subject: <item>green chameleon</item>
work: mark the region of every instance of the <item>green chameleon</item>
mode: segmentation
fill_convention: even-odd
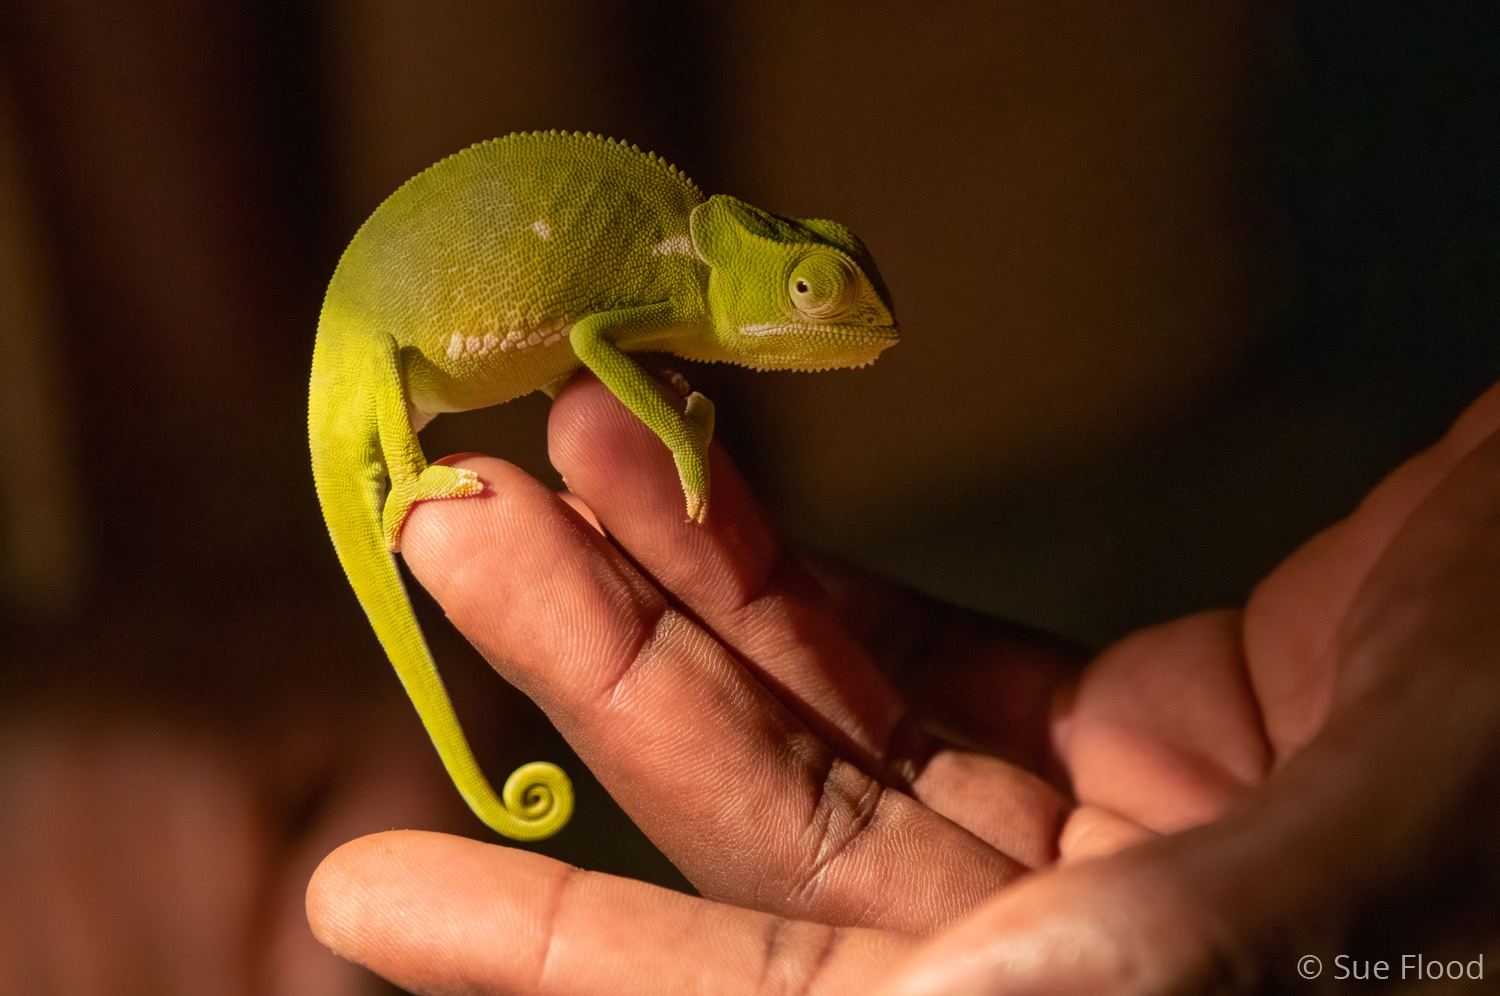
[[[458,790],[479,818],[506,838],[536,841],[564,826],[573,810],[572,784],[556,765],[533,762],[511,774],[499,799],[475,762],[411,609],[394,560],[404,520],[416,501],[476,495],[483,485],[471,471],[427,464],[416,433],[437,414],[498,404],[557,383],[580,366],[587,366],[671,450],[692,521],[703,523],[708,509],[707,451],[715,418],[711,401],[693,391],[680,412],[628,353],[653,349],[700,361],[728,361],[759,369],[815,370],[865,365],[897,340],[890,299],[863,244],[830,220],[783,220],[724,194],[705,198],[695,184],[656,155],[594,135],[552,131],[493,139],[446,158],[401,186],[361,227],[337,264],[320,317],[310,384],[309,433],[314,477],[324,516],[341,564]]]

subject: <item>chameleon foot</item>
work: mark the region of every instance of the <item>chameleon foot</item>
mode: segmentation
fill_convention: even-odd
[[[476,496],[483,490],[483,484],[473,471],[445,466],[427,466],[418,477],[396,481],[386,498],[382,514],[382,530],[388,548],[393,551],[399,551],[401,530],[413,504],[423,500]]]
[[[709,486],[707,463],[707,454],[713,431],[715,414],[713,403],[701,393],[693,392],[687,396],[683,420],[687,433],[687,446],[673,453],[685,499],[688,520],[700,524],[705,521],[708,509]]]

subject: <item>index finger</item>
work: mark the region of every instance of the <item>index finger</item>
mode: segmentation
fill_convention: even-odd
[[[549,491],[515,468],[496,459],[470,458],[461,462],[488,483],[486,495],[419,505],[407,523],[403,547],[413,570],[458,625],[501,673],[534,698],[635,821],[705,894],[792,916],[924,933],[966,911],[1023,871],[1020,865],[898,790],[889,788],[828,747],[749,674],[729,651],[653,587],[616,548]]]

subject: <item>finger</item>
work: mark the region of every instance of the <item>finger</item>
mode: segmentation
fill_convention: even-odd
[[[643,579],[613,546],[546,490],[511,465],[473,457],[461,462],[489,484],[486,496],[416,506],[404,533],[404,551],[416,575],[498,670],[536,700],[634,820],[705,894],[788,915],[839,923],[926,932],[968,910],[1023,869],[966,831],[840,758],[793,716],[722,647]]]
[[[1065,787],[1068,781],[1052,751],[1049,722],[1058,696],[1073,683],[1090,653],[1056,637],[1021,625],[971,612],[912,591],[889,580],[827,558],[804,554],[802,560],[826,592],[844,625],[913,706],[923,711],[943,737],[1000,756]]]
[[[655,996],[709,992],[729,996],[792,992],[831,995],[868,993],[914,942],[896,934],[789,920],[711,902],[621,878],[583,871],[539,855],[434,833],[390,832],[353,841],[326,858],[308,885],[307,910],[315,934],[334,951],[417,993],[609,994]]]
[[[1034,774],[993,756],[946,747],[935,750],[913,785],[914,797],[937,813],[946,815],[1004,854],[1028,868],[1038,868],[1053,861],[1057,854],[1056,841],[1068,805],[1057,790]]]
[[[1056,723],[1058,748],[1068,766],[1079,802],[1102,807],[1162,834],[1212,820],[1266,777],[1270,756],[1243,659],[1240,613],[1229,611],[1205,612],[1137,632],[1104,651],[1087,670],[1069,706],[1060,712]]]
[[[1471,405],[1440,440],[1393,471],[1364,499],[1352,515],[1309,540],[1255,588],[1245,611],[1245,645],[1252,679],[1265,715],[1265,726],[1278,763],[1283,763],[1314,737],[1327,717],[1334,696],[1336,639],[1360,586],[1392,540],[1414,512],[1480,443],[1500,428],[1500,387],[1497,383]]]
[[[918,951],[880,996],[1056,996],[1083,992],[1105,996],[1138,996],[1145,993],[1278,992],[1298,989],[1299,957],[1313,955],[1330,968],[1339,953],[1359,963],[1404,950],[1441,950],[1442,963],[1490,945],[1496,937],[1491,911],[1496,900],[1490,832],[1497,815],[1492,746],[1476,745],[1473,731],[1442,731],[1426,703],[1413,716],[1403,703],[1387,703],[1374,710],[1340,713],[1320,738],[1272,778],[1254,801],[1215,823],[1037,874],[1017,884]],[[1493,727],[1493,711],[1479,725]]]
[[[1098,806],[1084,805],[1074,810],[1068,817],[1059,836],[1058,847],[1059,862],[1066,863],[1109,855],[1157,836],[1153,831]]]
[[[1319,809],[1335,783],[1316,774],[1292,784],[1280,775],[1280,792],[1213,824],[1161,838],[1135,827],[1135,842],[1128,822],[1101,811],[1087,813],[1078,827],[1070,824],[1063,863],[1018,883],[919,949],[877,996],[1139,996],[1150,993],[1282,992],[1298,988],[1297,957],[1312,953],[1331,963],[1335,951],[1357,951],[1350,912],[1359,901],[1351,887],[1350,873],[1365,874],[1399,857],[1390,847],[1360,851],[1375,812],[1362,803],[1331,817]],[[1092,847],[1107,852],[1120,845],[1125,848],[1080,861]]]
[[[714,448],[711,509],[705,524],[684,521],[677,478],[665,446],[594,379],[578,378],[555,401],[550,428],[552,458],[568,482],[634,564],[722,641],[766,688],[838,754],[872,776],[911,792],[922,802],[1028,866],[1050,858],[1063,804],[1057,793],[1008,765],[981,762],[929,765],[935,746],[863,648],[842,624],[825,592],[784,548],[730,462]],[[1016,689],[1034,740],[1045,740],[1045,708],[1036,683]],[[997,701],[1011,702],[1008,688]]]
[[[647,577],[681,604],[736,655],[799,718],[850,761],[877,775],[891,765],[906,765],[894,777],[914,776],[914,758],[893,756],[892,741],[906,711],[903,703],[836,619],[821,590],[786,551],[736,471],[717,445],[710,452],[710,511],[703,524],[685,520],[677,475],[668,451],[657,438],[593,377],[578,377],[555,399],[549,424],[549,449],[555,466],[608,533]],[[915,747],[904,739],[897,751]]]

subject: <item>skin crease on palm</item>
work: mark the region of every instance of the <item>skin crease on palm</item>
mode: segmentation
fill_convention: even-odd
[[[887,584],[828,565],[805,565],[783,549],[722,452],[712,453],[713,509],[706,527],[681,522],[670,457],[595,381],[577,378],[555,402],[550,449],[573,494],[561,499],[502,461],[470,456],[456,461],[488,482],[482,497],[419,504],[407,524],[403,548],[414,573],[501,673],[540,703],[613,795],[704,895],[701,899],[574,868],[522,851],[434,833],[392,832],[354,840],[327,857],[310,882],[306,906],[315,934],[333,950],[418,993],[1101,993],[1274,991],[1290,979],[1298,955],[1354,949],[1377,920],[1394,946],[1474,924],[1436,920],[1434,911],[1494,908],[1494,855],[1478,828],[1495,823],[1499,705],[1490,653],[1500,640],[1490,603],[1500,569],[1500,385],[1475,402],[1443,439],[1396,470],[1346,519],[1306,543],[1256,588],[1243,610],[1206,612],[1130,635],[1091,661],[1039,635],[935,605]]]

